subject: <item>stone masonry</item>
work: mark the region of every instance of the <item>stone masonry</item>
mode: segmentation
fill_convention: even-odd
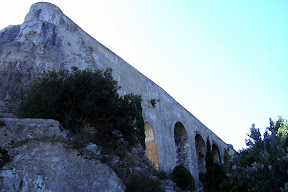
[[[112,67],[114,77],[122,88],[119,94],[130,93],[141,95],[143,99],[142,105],[143,109],[143,115],[146,127],[152,135],[147,144],[152,151],[147,153],[148,158],[152,160],[154,165],[161,170],[171,172],[178,163],[182,162],[190,170],[197,184],[199,183],[198,175],[200,171],[204,171],[203,154],[208,136],[214,151],[213,153],[216,161],[225,162],[224,154],[233,154],[234,150],[216,135],[160,87],[103,45],[89,35],[66,16],[62,12],[58,7],[49,3],[41,3],[32,4],[30,11],[26,16],[23,24],[8,27],[0,31],[0,97],[1,103],[0,110],[5,109],[7,114],[7,106],[4,108],[8,101],[17,100],[22,89],[34,79],[39,76],[45,71],[52,70],[66,69],[70,70],[73,65],[81,69],[87,68],[92,69],[104,69],[108,67]],[[152,103],[153,99],[156,103]],[[152,153],[152,157],[148,156]]]

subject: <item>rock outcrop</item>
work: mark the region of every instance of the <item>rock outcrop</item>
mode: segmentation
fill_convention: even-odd
[[[14,100],[18,98],[22,89],[34,79],[42,74],[44,71],[64,69],[71,69],[72,66],[76,66],[80,69],[89,68],[98,68],[92,56],[91,50],[85,43],[81,35],[79,27],[67,17],[65,16],[59,8],[49,3],[35,3],[31,8],[29,12],[26,16],[23,24],[14,26],[10,26],[0,31],[0,100]]]
[[[69,143],[69,138],[66,131],[61,131],[61,127],[58,121],[52,120],[33,119],[0,118],[1,123],[0,132],[0,150],[8,152],[9,158],[0,169],[0,192],[13,191],[67,191],[71,192],[75,191],[125,191],[125,186],[112,169],[98,160],[85,157],[78,150],[73,148]]]

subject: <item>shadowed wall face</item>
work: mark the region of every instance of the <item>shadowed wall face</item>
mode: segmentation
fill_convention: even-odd
[[[158,154],[158,150],[156,142],[155,132],[152,126],[147,122],[146,121],[144,125],[145,129],[145,145],[146,147],[145,152],[148,158],[157,170],[159,169]]]
[[[178,165],[182,164],[189,170],[191,166],[192,161],[192,157],[190,147],[188,142],[187,135],[186,131],[182,123],[178,122],[175,124],[174,131],[174,135],[176,151],[176,165]]]
[[[227,151],[228,150],[225,150],[224,155],[224,163],[227,164],[228,164],[228,162],[230,159],[230,157]]]
[[[212,151],[214,163],[215,162],[218,163],[216,162],[221,162],[220,153],[218,148],[217,145],[213,144],[212,147]]]
[[[197,156],[198,172],[200,173],[202,172],[206,172],[205,153],[206,155],[206,146],[204,141],[202,137],[198,134],[195,136],[196,152]]]

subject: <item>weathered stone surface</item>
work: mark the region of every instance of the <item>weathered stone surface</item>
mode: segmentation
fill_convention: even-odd
[[[1,191],[58,191],[60,192],[65,191],[69,192],[76,191],[125,191],[121,181],[111,169],[97,160],[89,160],[79,156],[76,150],[67,149],[65,145],[60,143],[46,142],[40,142],[39,141],[25,144],[12,151],[18,155],[13,156],[13,161],[4,166],[0,172],[0,183],[3,187],[0,187]]]
[[[94,69],[112,67],[115,79],[123,89],[118,93],[134,93],[142,96],[143,100],[142,104],[144,120],[151,130],[153,134],[153,144],[148,147],[154,150],[146,155],[153,154],[150,158],[159,169],[170,173],[180,161],[176,160],[181,159],[185,163],[195,179],[197,186],[199,171],[203,170],[198,164],[203,157],[196,145],[196,137],[200,136],[204,143],[204,149],[208,136],[214,148],[215,156],[219,161],[224,162],[224,153],[234,154],[234,150],[223,141],[188,111],[176,101],[164,90],[134,68],[85,32],[71,20],[63,14],[59,8],[49,3],[35,3],[31,8],[25,19],[23,24],[5,29],[0,32],[0,37],[3,38],[0,45],[0,100],[4,101],[17,99],[22,89],[35,78],[48,70],[71,69],[72,66],[76,66],[81,69],[87,68]],[[187,138],[177,148],[176,143],[179,139],[178,136],[182,138]],[[174,133],[178,125],[182,125],[183,131]],[[151,100],[157,100],[156,104],[152,105]]]
[[[61,125],[58,121],[49,119],[26,119],[4,118],[0,118],[0,121],[3,121],[5,123],[5,127],[0,128],[1,132],[0,133],[1,147],[10,149],[11,148],[15,148],[17,145],[22,146],[23,142],[35,140],[34,141],[54,140],[63,140],[61,141],[67,140],[67,131],[61,131],[60,129]]]
[[[11,25],[0,31],[0,47],[4,45],[12,42],[15,41],[16,38],[20,30],[20,25]]]
[[[72,66],[76,66],[80,69],[89,68],[98,68],[92,56],[91,50],[85,43],[79,32],[80,28],[62,13],[62,11],[57,7],[48,3],[36,3],[31,8],[25,19],[24,23],[19,26],[10,26],[0,31],[0,96],[1,100],[14,100],[19,97],[21,90],[34,79],[39,76],[45,71],[64,69],[71,69]]]
[[[125,187],[121,181],[111,168],[103,164],[98,160],[87,158],[81,155],[78,150],[71,148],[67,143],[67,133],[60,130],[59,122],[54,120],[32,119],[18,119],[0,118],[6,125],[0,128],[0,147],[8,151],[12,160],[0,169],[0,191],[60,191],[58,192],[67,191],[125,191]],[[96,147],[91,145],[90,148],[96,151]]]

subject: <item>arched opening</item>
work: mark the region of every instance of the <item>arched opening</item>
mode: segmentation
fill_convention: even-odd
[[[214,163],[215,162],[218,163],[216,162],[221,162],[221,160],[219,151],[218,147],[214,144],[212,146],[212,151]]]
[[[155,133],[153,127],[147,122],[144,123],[145,133],[145,152],[148,158],[157,170],[159,169],[158,154],[158,149],[157,147]]]
[[[185,129],[182,123],[178,122],[175,125],[174,131],[174,135],[176,150],[176,164],[178,165],[182,164],[187,168],[189,169],[190,162],[192,162],[191,152],[190,151],[190,147],[188,143],[187,134]]]
[[[228,150],[225,150],[224,155],[224,163],[227,164],[228,164],[228,162],[230,159],[230,157],[227,151]]]
[[[196,151],[197,157],[198,171],[199,173],[204,172],[206,172],[206,165],[205,158],[206,150],[206,146],[204,141],[202,137],[200,136],[202,135],[196,134],[195,139]]]

